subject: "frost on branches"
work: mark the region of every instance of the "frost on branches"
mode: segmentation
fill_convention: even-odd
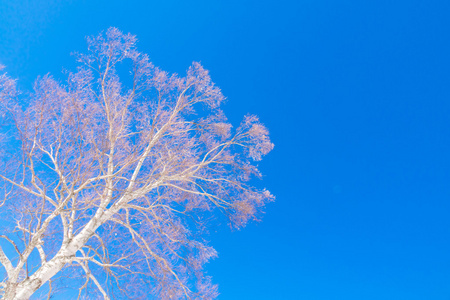
[[[184,77],[169,74],[157,68],[149,61],[148,56],[137,51],[135,37],[111,28],[104,34],[88,39],[88,53],[78,55],[79,67],[75,73],[69,73],[67,82],[61,83],[47,75],[37,79],[32,94],[16,93],[15,82],[4,73],[0,77],[1,132],[0,137],[0,201],[1,227],[0,256],[1,296],[5,299],[27,299],[79,290],[79,298],[148,298],[150,294],[159,299],[211,299],[218,295],[217,288],[203,272],[201,267],[217,254],[202,238],[205,228],[205,220],[217,212],[227,216],[231,225],[238,228],[257,217],[264,205],[274,197],[266,190],[259,190],[249,185],[250,178],[261,176],[253,161],[258,161],[273,148],[266,129],[255,116],[246,116],[238,128],[233,129],[219,107],[225,98],[199,63],[193,63]]]

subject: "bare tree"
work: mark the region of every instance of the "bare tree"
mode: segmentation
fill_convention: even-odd
[[[231,225],[238,228],[257,217],[263,206],[273,198],[269,192],[252,187],[249,181],[260,173],[254,163],[273,148],[266,129],[255,116],[247,116],[234,131],[219,107],[225,98],[199,63],[193,63],[185,77],[169,74],[152,65],[147,56],[135,49],[136,38],[111,27],[105,34],[88,39],[88,53],[76,55],[80,64],[76,72],[68,74],[68,80],[63,84],[47,75],[36,80],[33,93],[18,95],[14,82],[4,73],[0,78],[0,98],[2,107],[1,188],[1,224],[0,261],[4,271],[1,292],[5,299],[25,299],[44,292],[50,297],[55,288],[66,285],[79,288],[79,298],[96,296],[106,299],[119,295],[133,299],[148,298],[150,293],[159,299],[209,299],[217,297],[217,289],[202,270],[202,266],[217,254],[203,238],[208,219],[215,215],[227,216]]]

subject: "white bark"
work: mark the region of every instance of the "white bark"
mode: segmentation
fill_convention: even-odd
[[[107,220],[111,218],[115,213],[121,209],[121,204],[129,201],[133,198],[123,196],[118,202],[109,209],[105,211],[99,209],[96,214],[85,226],[82,231],[78,234],[67,244],[63,245],[59,252],[49,261],[42,264],[42,266],[31,276],[16,287],[14,294],[11,298],[6,297],[7,300],[22,300],[29,299],[34,292],[36,291],[54,276],[61,271],[65,264],[73,261],[78,250],[81,249],[94,234],[97,228],[103,224]],[[134,196],[138,197],[141,195],[136,195]]]
[[[83,70],[71,76],[67,87],[62,87],[47,76],[36,83],[36,97],[26,110],[13,113],[22,141],[22,155],[16,167],[14,158],[7,172],[0,174],[0,180],[17,193],[18,199],[11,199],[11,205],[18,214],[14,231],[20,233],[13,239],[3,236],[15,247],[17,258],[7,256],[0,247],[0,262],[7,274],[2,287],[4,300],[28,299],[40,288],[66,267],[73,267],[72,263],[78,263],[86,274],[86,282],[80,289],[80,293],[90,287],[87,283],[92,281],[106,300],[110,290],[101,286],[100,278],[106,278],[106,286],[120,289],[125,294],[142,284],[131,280],[129,285],[123,274],[146,276],[161,290],[161,298],[171,298],[178,293],[188,298],[197,292],[189,290],[191,274],[189,268],[194,268],[196,279],[202,278],[201,267],[214,254],[204,242],[191,243],[190,220],[184,225],[183,220],[214,205],[235,218],[230,221],[241,227],[272,197],[269,193],[255,190],[245,183],[252,174],[259,174],[246,157],[234,153],[233,146],[239,146],[248,150],[250,156],[258,159],[273,147],[264,128],[255,117],[247,117],[232,138],[229,132],[231,125],[222,123],[221,112],[215,109],[224,99],[220,91],[210,80],[208,72],[195,62],[185,78],[171,77],[151,65],[145,56],[134,52],[134,38],[111,29],[107,38],[108,48],[102,43],[103,39],[92,39],[90,54],[79,59],[96,72],[92,76]],[[133,61],[133,85],[129,91],[124,91],[116,73],[109,74],[124,57]],[[190,119],[198,103],[203,103],[219,116],[194,121]],[[133,249],[128,253],[108,251],[108,247],[122,242],[107,229],[129,232],[123,238],[124,250]],[[130,108],[131,104],[141,92],[143,98]],[[157,99],[147,107],[146,101],[156,95]],[[34,259],[32,253],[39,253],[40,265]],[[214,292],[215,287],[209,286],[202,293]],[[48,170],[50,176],[41,176],[42,170]],[[89,270],[103,274],[96,278]],[[143,234],[138,233],[140,228],[149,229]],[[193,255],[184,259],[189,250]],[[102,224],[106,230],[97,230]],[[180,261],[185,265],[177,269]]]

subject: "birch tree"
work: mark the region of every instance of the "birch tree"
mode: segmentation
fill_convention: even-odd
[[[66,74],[68,80],[61,82],[49,75],[38,78],[31,93],[18,93],[15,82],[4,71],[0,77],[1,133],[0,138],[1,230],[0,234],[1,294],[4,299],[50,298],[53,293],[64,293],[69,288],[75,289],[79,298],[182,299],[212,299],[218,295],[217,288],[203,270],[203,265],[217,255],[204,238],[210,217],[225,218],[233,228],[241,228],[250,220],[257,218],[265,204],[273,198],[269,192],[252,186],[253,178],[261,176],[255,164],[273,148],[266,129],[255,116],[247,115],[238,127],[233,128],[219,108],[225,99],[220,90],[211,80],[208,72],[198,63],[193,63],[184,76],[165,72],[154,66],[146,55],[137,51],[135,37],[111,28],[98,36],[88,38],[88,52],[76,55],[79,66],[76,71]]]

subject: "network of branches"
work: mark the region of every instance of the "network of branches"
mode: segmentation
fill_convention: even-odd
[[[1,131],[0,136],[0,207],[1,226],[0,257],[1,295],[6,299],[50,298],[54,293],[78,293],[78,298],[180,299],[212,299],[218,295],[217,288],[203,270],[203,265],[217,254],[204,239],[208,220],[215,215],[225,216],[231,226],[239,228],[258,216],[265,204],[273,198],[267,190],[255,188],[250,184],[253,177],[261,177],[255,163],[273,148],[266,129],[255,116],[247,115],[236,129],[229,123],[220,108],[225,99],[220,90],[211,80],[208,72],[198,63],[192,63],[184,77],[162,71],[150,62],[148,56],[136,50],[136,37],[111,28],[98,36],[88,38],[88,52],[76,55],[79,66],[75,72],[67,74],[67,81],[61,82],[48,75],[37,79],[31,93],[18,93],[15,81],[4,72],[0,76]]]

